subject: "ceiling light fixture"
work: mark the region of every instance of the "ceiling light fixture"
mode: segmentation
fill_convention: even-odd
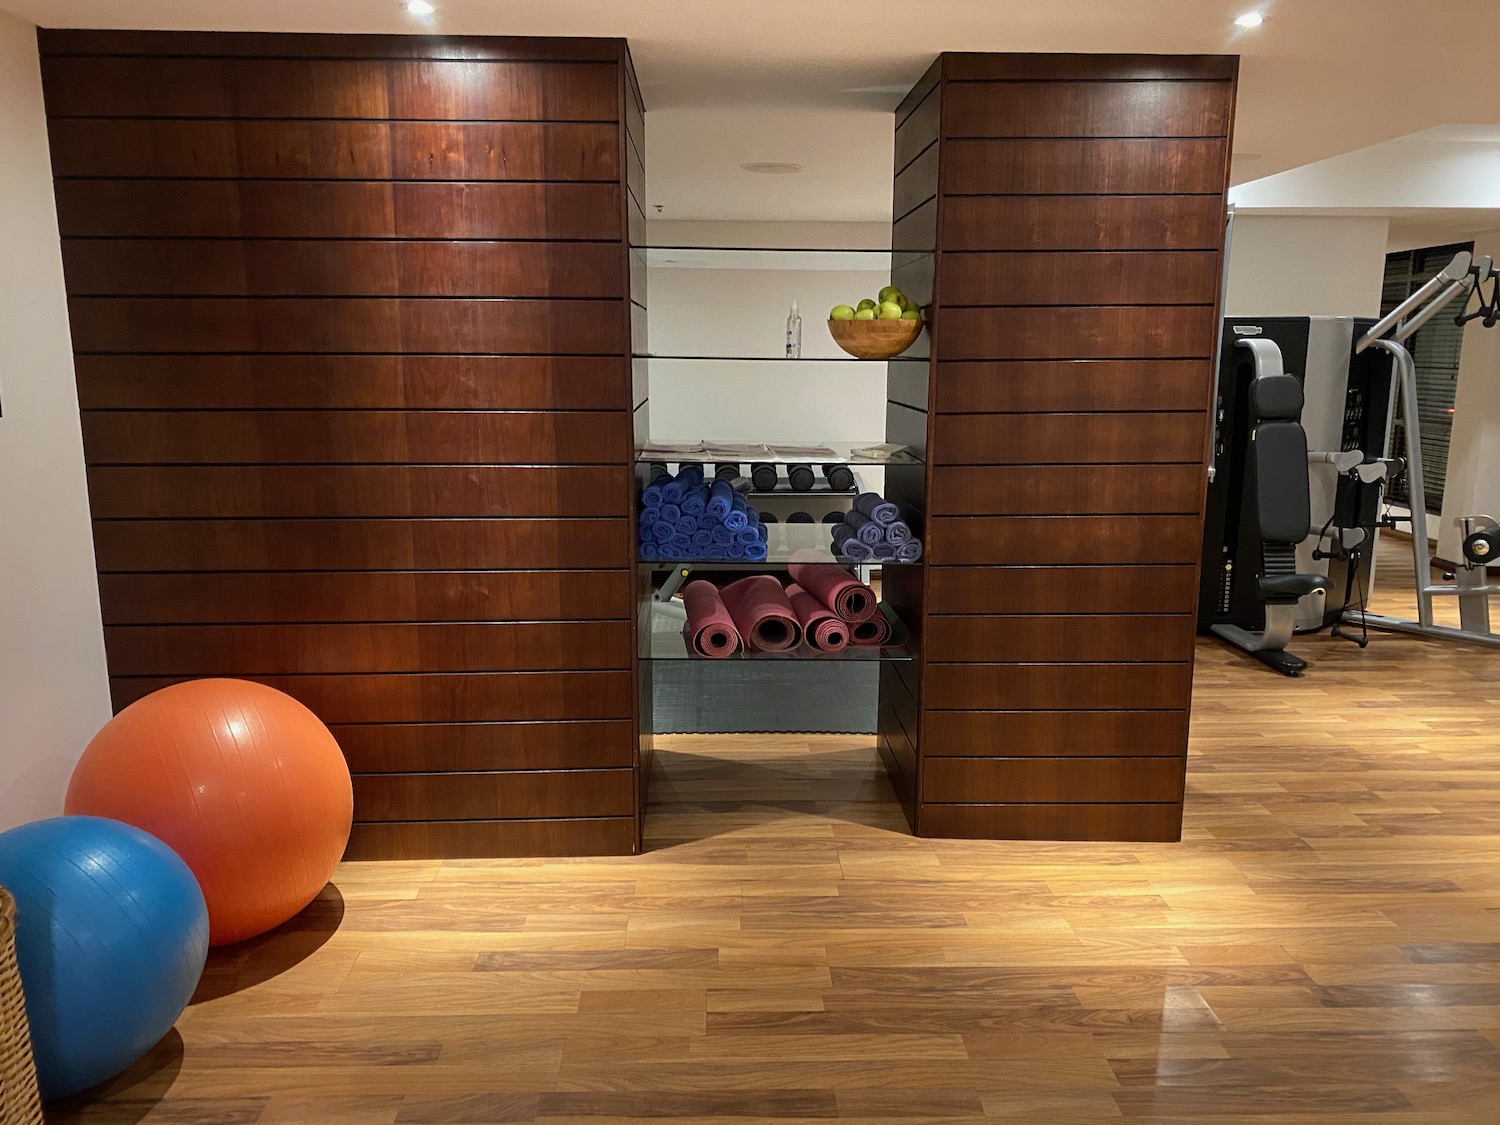
[[[1260,27],[1264,21],[1264,17],[1259,11],[1253,11],[1241,15],[1234,20],[1235,25],[1241,28],[1250,29]]]
[[[426,17],[432,15],[435,11],[434,5],[426,0],[407,0],[405,7],[408,14],[418,17]]]
[[[753,162],[740,165],[741,170],[753,173],[771,175],[785,175],[798,173],[803,170],[803,166],[799,164],[786,162]]]

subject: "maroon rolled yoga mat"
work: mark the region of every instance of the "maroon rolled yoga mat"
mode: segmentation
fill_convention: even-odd
[[[877,602],[873,591],[836,564],[790,563],[788,570],[792,581],[811,594],[846,622],[852,623],[866,621],[877,613]]]
[[[796,647],[801,641],[801,627],[779,580],[772,576],[762,574],[748,577],[735,582],[720,591],[723,602],[747,648],[768,652],[785,651]]]
[[[843,650],[849,642],[849,630],[847,624],[820,601],[794,582],[786,588],[786,595],[803,630],[804,637],[813,648],[826,652],[837,652]]]
[[[852,625],[850,629],[850,644],[858,646],[878,646],[888,644],[891,638],[891,626],[884,613],[878,611],[870,619]]]
[[[686,608],[688,627],[694,652],[706,658],[721,659],[732,655],[740,648],[741,638],[717,588],[708,581],[698,580],[688,583],[683,589],[683,600]]]

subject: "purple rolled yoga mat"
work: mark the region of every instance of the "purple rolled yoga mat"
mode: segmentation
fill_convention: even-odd
[[[720,596],[747,648],[768,652],[785,651],[796,647],[801,641],[801,627],[779,580],[771,575],[760,574],[749,576],[723,588]]]
[[[740,648],[741,640],[718,589],[708,581],[696,580],[683,587],[683,599],[687,614],[688,629],[693,651],[704,658],[721,659],[730,656]]]
[[[804,638],[811,647],[823,652],[837,652],[845,648],[849,642],[849,630],[847,624],[815,597],[794,582],[786,588],[786,595],[802,627]]]
[[[857,622],[867,620],[877,612],[877,603],[873,591],[837,564],[793,562],[787,567],[791,580],[810,593],[846,622]]]
[[[885,540],[885,527],[866,514],[852,509],[845,517],[845,524],[852,529],[861,541],[873,547]]]
[[[899,508],[895,504],[885,500],[877,493],[865,492],[856,497],[852,508],[884,526],[900,518]]]
[[[890,624],[884,614],[878,610],[873,617],[851,626],[850,644],[857,646],[879,646],[889,642],[891,634]]]

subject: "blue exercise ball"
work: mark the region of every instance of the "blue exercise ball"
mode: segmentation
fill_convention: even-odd
[[[0,881],[16,899],[16,948],[41,1093],[47,1100],[80,1092],[113,1077],[141,1057],[169,1031],[190,1000],[204,968],[208,947],[208,917],[204,898],[188,866],[162,842],[131,825],[98,817],[66,816],[31,823],[0,834]]]

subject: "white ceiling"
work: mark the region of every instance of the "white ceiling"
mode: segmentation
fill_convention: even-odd
[[[1493,0],[1077,0],[932,0],[884,5],[853,0],[718,0],[436,0],[438,14],[425,24],[408,17],[398,0],[0,0],[0,6],[43,26],[475,34],[624,36],[631,43],[649,112],[649,200],[668,219],[875,220],[889,214],[890,110],[940,50],[1232,53],[1243,54],[1236,146],[1235,181],[1260,177],[1441,125],[1500,124],[1492,74],[1500,44],[1500,4]],[[742,172],[740,163],[787,160],[807,166],[800,175],[773,177]],[[1246,33],[1232,26],[1233,17],[1254,6],[1267,13],[1263,27]]]

